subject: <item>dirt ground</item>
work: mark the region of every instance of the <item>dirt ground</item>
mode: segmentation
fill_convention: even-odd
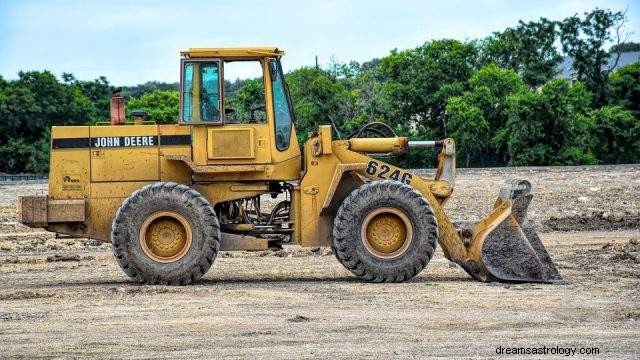
[[[488,212],[504,178],[526,178],[533,182],[535,198],[529,213],[566,283],[559,285],[535,284],[486,284],[473,281],[456,265],[449,263],[439,250],[424,272],[411,281],[399,284],[371,284],[359,282],[335,260],[329,249],[305,249],[290,245],[280,252],[222,253],[200,283],[185,287],[143,286],[130,283],[110,254],[110,245],[91,240],[56,239],[50,234],[15,223],[15,196],[46,192],[46,184],[22,184],[0,185],[0,358],[179,358],[228,356],[235,358],[419,358],[434,357],[503,358],[495,352],[497,347],[598,348],[599,356],[575,354],[579,358],[639,358],[640,349],[640,166],[492,169],[460,170],[454,195],[445,208],[458,224],[476,220]]]

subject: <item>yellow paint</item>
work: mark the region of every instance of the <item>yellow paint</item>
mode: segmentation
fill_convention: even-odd
[[[214,182],[210,183],[201,183],[195,184],[192,186],[213,204],[257,196],[266,193],[268,189],[267,183],[262,182]]]
[[[349,140],[349,149],[355,152],[372,153],[405,153],[407,146],[407,138],[399,137],[394,137],[390,138],[354,138]]]
[[[279,57],[284,55],[284,51],[279,50],[274,47],[244,47],[242,48],[191,48],[185,51],[181,51],[181,55],[185,57],[192,58],[228,58],[232,59],[245,58],[249,59],[259,57]]]
[[[331,126],[329,125],[320,125],[319,128],[319,135],[321,147],[321,153],[324,154],[331,154],[332,152],[332,135]]]
[[[91,182],[129,181],[155,181],[160,180],[158,145],[158,125],[129,125],[127,126],[90,126],[90,134],[92,139],[103,137],[116,140],[120,142],[133,144],[136,146],[120,147],[91,148]],[[153,145],[148,144],[153,140]]]
[[[430,204],[438,221],[439,242],[447,258],[462,264],[470,260],[476,261],[486,275],[480,256],[482,241],[497,224],[512,215],[510,200],[497,201],[494,212],[474,226],[472,241],[465,244],[442,207],[454,190],[455,148],[452,140],[446,140],[438,158],[438,168],[434,179],[425,179],[406,170],[369,157],[366,153],[400,153],[406,151],[408,138],[362,138],[333,141],[330,126],[324,125],[303,145],[304,165],[294,126],[291,133],[289,148],[280,152],[276,146],[273,96],[268,60],[281,57],[284,53],[272,47],[258,48],[194,48],[181,53],[186,58],[209,59],[213,61],[252,59],[262,61],[266,101],[266,124],[197,124],[52,127],[52,139],[145,137],[157,139],[153,145],[129,147],[108,147],[52,149],[49,191],[49,198],[58,201],[72,199],[74,217],[82,213],[85,222],[62,222],[45,224],[49,230],[79,236],[88,236],[106,241],[110,240],[111,224],[117,210],[125,199],[138,189],[156,181],[175,181],[193,187],[214,205],[229,201],[254,197],[268,192],[270,181],[290,181],[293,187],[292,194],[291,220],[293,224],[292,240],[304,246],[330,246],[335,213],[345,197],[366,180],[385,178],[410,183]],[[386,214],[372,220],[365,230],[372,247],[391,256],[404,246],[410,228],[403,219]],[[161,135],[191,135],[191,144],[160,146]],[[62,220],[69,209],[68,203],[59,202],[48,218]],[[194,118],[199,107],[199,85],[197,75],[194,82]],[[238,231],[248,231],[254,227],[249,224],[223,224]],[[25,198],[19,211],[35,208]],[[149,236],[162,235],[151,226]],[[177,253],[178,246],[169,254],[173,257]],[[183,244],[183,237],[178,237],[177,243]],[[81,212],[81,204],[86,204],[85,211]],[[29,218],[23,212],[20,218]],[[369,166],[375,160],[375,168]]]
[[[91,185],[89,176],[90,172],[89,148],[73,148],[71,149],[52,149],[50,155],[49,190],[49,197],[56,199],[74,199],[84,198],[89,195]],[[89,126],[53,126],[51,132],[52,139],[62,139],[85,138],[89,137]]]
[[[227,160],[233,162],[239,159],[248,159],[255,163],[256,142],[254,128],[250,127],[242,128],[235,128],[225,127],[223,128],[213,128],[209,129],[207,143],[208,159],[213,160]]]
[[[183,145],[161,146],[159,151],[160,159],[160,178],[164,181],[172,181],[180,183],[189,184],[191,183],[191,170],[186,164],[174,161],[167,160],[167,156],[174,155],[184,156],[191,159],[191,153],[192,149],[191,144]],[[175,125],[158,125],[159,135],[191,135],[191,127]]]
[[[290,145],[287,150],[281,151],[277,150],[274,133],[275,133],[275,123],[274,112],[273,91],[271,77],[267,61],[264,58],[263,65],[263,76],[265,83],[267,122],[269,128],[269,132],[266,137],[271,150],[271,162],[274,164],[283,163],[292,164],[291,159],[298,159],[297,173],[296,178],[299,178],[300,166],[301,162],[299,161],[301,154],[296,133],[295,124],[292,124],[292,130],[290,136]]]
[[[152,182],[142,181],[143,182],[134,181],[129,182],[109,182],[93,183],[91,189],[91,194],[90,198],[125,198],[127,197],[136,190]]]

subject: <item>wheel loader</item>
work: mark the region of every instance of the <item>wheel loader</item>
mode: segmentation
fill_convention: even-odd
[[[500,191],[492,212],[469,229],[457,229],[442,208],[454,191],[455,163],[454,140],[414,141],[381,131],[360,131],[344,139],[334,139],[332,125],[321,125],[299,148],[292,105],[281,64],[284,52],[276,48],[192,48],[180,54],[180,106],[178,123],[162,125],[145,120],[144,112],[134,112],[134,122],[125,122],[123,98],[117,94],[111,100],[111,121],[90,126],[56,126],[52,128],[48,195],[20,197],[17,204],[19,220],[24,224],[73,237],[110,241],[116,260],[127,275],[140,283],[182,285],[195,282],[207,272],[220,250],[266,250],[293,243],[306,247],[330,247],[337,260],[359,279],[375,282],[400,282],[411,279],[426,267],[439,243],[446,258],[458,264],[472,277],[480,281],[555,282],[562,279],[532,226],[526,220],[527,208],[532,198],[530,183],[524,180],[507,181]],[[400,155],[412,148],[439,148],[434,179],[426,178],[386,162],[384,155]],[[260,101],[256,104],[239,101],[237,82],[226,76],[235,65],[252,64],[258,69],[253,93]]]

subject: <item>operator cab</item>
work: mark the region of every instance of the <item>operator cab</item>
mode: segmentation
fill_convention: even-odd
[[[293,126],[293,111],[279,58],[285,53],[275,48],[219,48],[217,49],[192,49],[182,52],[181,67],[180,124],[192,126],[193,158],[196,165],[237,164],[273,164],[301,156]]]

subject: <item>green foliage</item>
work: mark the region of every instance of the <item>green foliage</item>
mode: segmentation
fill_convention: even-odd
[[[48,150],[50,126],[55,124],[62,125],[73,125],[84,124],[91,121],[95,116],[95,110],[92,103],[82,92],[80,88],[63,84],[58,81],[54,75],[47,71],[35,72],[19,72],[17,80],[1,82],[0,99],[0,171],[7,172],[42,172],[48,168]]]
[[[390,55],[381,60],[381,71],[387,80],[383,88],[395,105],[394,118],[390,120],[393,125],[419,137],[445,137],[447,131],[444,114],[448,97],[461,95],[467,87],[467,82],[472,72],[477,55],[477,50],[473,43],[465,43],[455,40],[436,40],[425,44],[415,49],[400,51],[393,50]]]
[[[617,71],[611,74],[609,84],[609,96],[611,104],[616,104],[633,111],[638,119],[640,119],[640,61],[624,66]]]
[[[496,32],[490,37],[481,42],[481,62],[486,63],[496,63],[501,67],[515,70],[530,87],[537,87],[554,78],[558,71],[557,67],[562,58],[555,46],[556,36],[556,23],[545,18],[541,18],[538,22],[520,22],[516,28],[508,28],[501,32]]]
[[[85,97],[90,100],[92,108],[91,114],[94,115],[89,119],[90,123],[94,124],[99,121],[109,121],[110,117],[110,97],[114,89],[109,83],[106,77],[102,76],[92,81],[78,81],[72,74],[66,73],[62,73],[62,79],[64,83],[80,90]]]
[[[452,97],[447,104],[446,111],[449,116],[448,123],[450,130],[450,136],[456,140],[458,145],[457,150],[458,157],[464,161],[463,165],[467,167],[474,163],[483,162],[482,154],[486,153],[489,140],[489,123],[485,118],[483,112],[477,107],[468,103],[464,97]]]
[[[12,173],[28,172],[31,173],[44,173],[48,171],[49,157],[49,143],[48,139],[51,132],[47,131],[42,138],[33,143],[28,143],[22,139],[10,139],[7,143],[0,145],[0,168],[3,172]]]
[[[387,56],[359,64],[355,61],[340,63],[333,58],[327,69],[303,67],[286,74],[297,122],[298,138],[302,142],[321,124],[332,124],[343,138],[366,123],[385,122],[399,135],[419,140],[452,137],[457,143],[458,166],[565,165],[640,162],[640,61],[612,72],[607,66],[619,51],[638,50],[638,43],[620,43],[609,50],[604,49],[605,44],[621,41],[620,31],[626,19],[624,13],[597,9],[591,12],[557,21],[542,18],[536,21],[524,22],[495,33],[486,39],[461,42],[448,39],[429,41],[413,49],[391,51]],[[82,82],[66,72],[59,80],[48,71],[19,72],[17,79],[8,81],[0,76],[0,172],[47,172],[49,150],[49,130],[52,125],[77,125],[109,120],[109,99],[115,88],[104,77]],[[159,123],[175,123],[179,110],[179,83],[148,82],[140,85],[122,88],[129,112],[135,109],[147,110],[149,120]],[[251,110],[264,103],[264,89],[260,79],[225,81],[225,105],[236,110],[236,119],[249,122]],[[435,159],[436,151],[419,150],[393,162],[402,166],[429,167]],[[572,57],[576,83],[556,78],[562,57],[556,44],[561,44],[563,54]]]
[[[596,9],[588,13],[585,13],[583,19],[576,15],[565,19],[559,23],[559,31],[560,39],[564,52],[573,59],[572,67],[575,72],[575,79],[583,82],[594,95],[593,101],[595,106],[601,106],[606,104],[606,91],[608,76],[611,69],[607,68],[608,61],[610,56],[609,52],[604,49],[604,45],[612,40],[612,30],[619,30],[626,20],[624,12],[613,12],[609,10]]]
[[[225,96],[225,109],[232,108],[235,112],[232,118],[237,122],[241,123],[258,122],[266,122],[265,97],[265,92],[262,78],[241,81],[237,81],[238,85],[234,87],[235,91],[226,91]]]
[[[635,52],[640,51],[640,43],[634,42],[621,42],[620,44],[616,44],[611,47],[609,51],[610,53],[625,52]]]
[[[329,124],[333,121],[352,119],[350,111],[355,100],[353,95],[333,73],[324,70],[311,67],[304,67],[288,73],[286,77],[291,97],[295,100],[293,105],[296,118],[296,126],[299,133],[299,142],[305,142],[309,132],[316,131],[319,124]]]
[[[127,108],[129,111],[134,110],[143,110],[147,112],[147,120],[155,122],[159,124],[171,124],[177,122],[179,113],[179,93],[176,91],[164,91],[156,90],[151,92],[143,94],[140,98],[131,98],[127,104]]]
[[[462,96],[449,99],[447,107],[449,133],[459,144],[458,149],[459,157],[465,161],[464,165],[469,166],[473,164],[484,166],[492,166],[505,164],[507,155],[507,145],[494,135],[504,131],[508,119],[509,95],[528,90],[521,77],[514,70],[502,69],[492,63],[474,72],[469,80],[470,90],[465,92]]]
[[[504,128],[500,130],[496,137],[496,141],[506,145],[509,159],[507,164],[516,166],[533,165],[571,165],[595,163],[595,158],[591,152],[584,148],[583,144],[580,140],[584,137],[583,128],[575,121],[586,115],[589,109],[591,95],[581,83],[571,85],[568,81],[561,79],[556,79],[547,83],[538,91],[525,90],[508,96],[508,120]]]
[[[126,99],[133,98],[139,98],[144,94],[156,91],[180,91],[180,83],[167,83],[155,81],[150,81],[143,84],[138,85],[129,87],[122,87],[122,94]]]
[[[630,111],[618,106],[606,106],[602,108],[590,111],[589,128],[591,135],[590,140],[593,142],[589,145],[597,158],[601,161],[608,164],[635,163],[640,162],[640,122]]]

